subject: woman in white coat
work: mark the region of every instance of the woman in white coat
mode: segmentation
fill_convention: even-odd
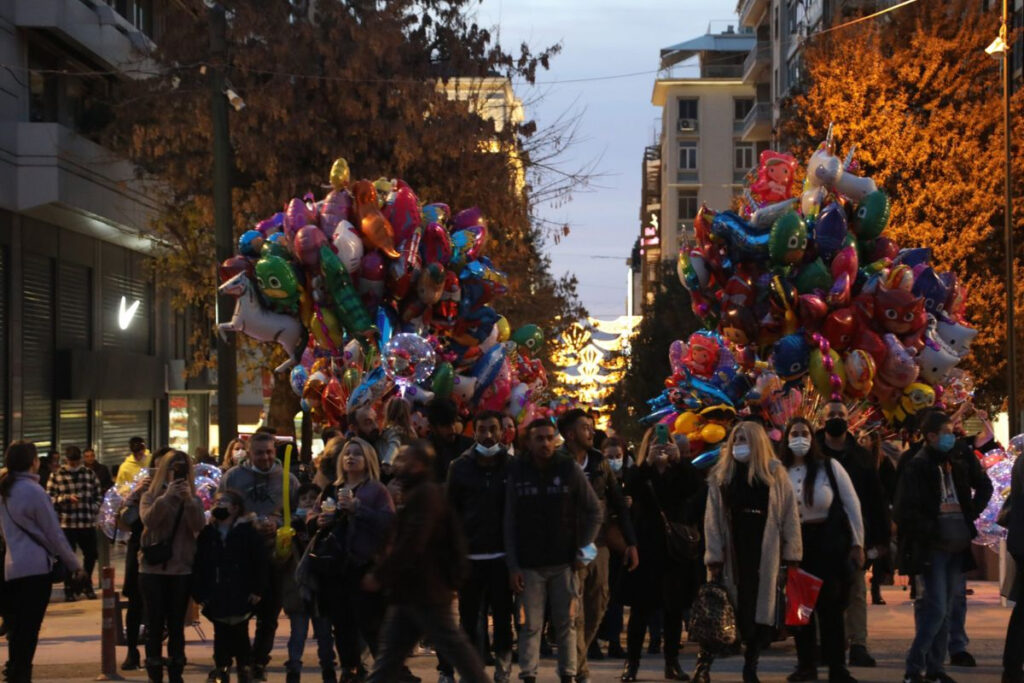
[[[745,420],[734,427],[708,479],[708,502],[705,515],[706,564],[711,580],[722,582],[735,606],[739,633],[745,647],[743,683],[758,683],[757,668],[760,651],[770,639],[776,619],[777,587],[782,566],[797,567],[802,557],[801,535],[795,495],[786,470],[776,458],[772,445],[761,424]],[[708,683],[711,664],[716,653],[701,648],[692,682]]]

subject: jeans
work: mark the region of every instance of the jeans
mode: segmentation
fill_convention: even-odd
[[[80,547],[83,557],[83,569],[92,586],[92,576],[97,560],[98,552],[96,527],[87,528],[62,528],[63,532],[72,550]],[[70,583],[65,583],[66,593],[70,588]]]
[[[966,652],[970,642],[966,632],[967,598],[966,592],[967,586],[965,574],[961,573],[960,579],[954,595],[950,618],[949,631],[949,652],[954,654]]]
[[[847,607],[845,613],[845,628],[851,646],[867,647],[867,593],[865,571],[861,569],[853,572],[849,591]]]
[[[284,578],[283,569],[272,561],[271,565],[270,578],[267,588],[254,611],[254,616],[256,620],[256,629],[252,643],[253,653],[253,663],[260,666],[266,666],[270,660],[270,654],[273,648],[276,631],[282,603],[282,590]]]
[[[473,644],[477,642],[476,633],[482,607],[489,604],[493,613],[493,643],[497,662],[496,678],[506,678],[509,672],[512,644],[512,595],[509,585],[509,574],[504,557],[490,560],[472,560],[470,573],[468,578],[459,591],[459,614],[461,626]],[[486,632],[486,613],[483,627]]]
[[[162,640],[164,627],[167,631],[167,650],[168,658],[172,664],[180,666],[185,663],[185,653],[184,622],[190,591],[190,575],[171,575],[140,573],[139,584],[145,605],[146,627],[146,638],[145,649],[147,666],[162,666]]]
[[[930,558],[930,562],[921,575],[924,587],[914,604],[915,636],[906,658],[906,670],[907,674],[922,673],[929,675],[943,673],[949,638],[949,625],[955,594],[960,584],[961,576],[962,558],[960,553],[953,554],[933,549]]]
[[[595,559],[585,567],[577,571],[580,598],[575,617],[575,625],[577,645],[577,677],[582,678],[589,677],[589,668],[587,660],[587,650],[596,636],[608,604],[609,596],[609,549],[600,545]]]
[[[404,663],[422,634],[426,636],[433,644],[438,653],[451,662],[463,680],[484,683],[491,683],[491,678],[487,674],[482,660],[462,629],[456,624],[451,604],[433,605],[396,604],[388,607],[380,633],[379,656],[375,661],[367,683],[390,683],[397,680]]]
[[[317,642],[317,653],[321,669],[333,669],[335,664],[334,649],[330,620],[326,617],[312,617],[308,614],[290,614],[290,634],[287,647],[289,660],[284,665],[289,672],[302,672],[302,658],[309,629],[310,622],[312,622],[314,636]]]
[[[32,679],[32,664],[38,641],[39,634],[53,586],[48,575],[35,575],[6,581],[4,614],[8,630],[7,640],[8,660],[6,667],[6,680],[12,683],[30,683]]]
[[[1015,603],[1008,623],[1005,641],[1002,663],[1004,675],[1012,676],[1021,673],[1024,668],[1024,600],[1018,599]],[[1024,586],[1024,557],[1016,558],[1017,568],[1015,579],[1015,587]]]
[[[249,638],[249,618],[235,625],[213,620],[214,638],[213,656],[216,668],[225,669],[230,668],[233,658],[237,663],[238,668],[242,669],[251,665],[252,661],[252,648]]]
[[[544,620],[545,605],[550,597],[551,613],[551,624],[555,631],[558,644],[558,665],[559,675],[565,677],[576,675],[576,636],[572,613],[577,598],[576,573],[568,564],[555,566],[529,569],[523,569],[524,581],[523,602],[525,614],[525,624],[520,638],[519,651],[520,677],[536,677],[539,665],[540,641]]]

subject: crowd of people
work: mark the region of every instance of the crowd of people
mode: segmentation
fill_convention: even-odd
[[[419,425],[405,400],[394,396],[383,409],[383,421],[370,406],[349,415],[347,431],[325,429],[322,453],[285,471],[280,440],[268,429],[231,443],[218,461],[224,472],[209,511],[195,492],[195,459],[167,447],[151,452],[139,437],[113,475],[91,452],[68,446],[60,467],[43,466],[32,442],[14,442],[6,451],[0,482],[0,528],[6,547],[0,602],[8,641],[7,682],[31,681],[33,656],[53,583],[64,581],[65,600],[96,598],[92,582],[97,556],[96,515],[107,487],[137,482],[117,516],[127,542],[123,592],[127,601],[125,670],[144,668],[150,681],[181,681],[186,660],[184,631],[191,601],[214,626],[213,681],[266,681],[281,611],[288,617],[286,681],[300,681],[306,639],[312,629],[322,681],[418,682],[405,663],[421,642],[435,650],[439,682],[511,680],[515,661],[521,681],[536,682],[541,655],[557,649],[557,672],[562,683],[589,681],[589,660],[623,657],[622,681],[636,681],[644,651],[662,654],[665,679],[708,683],[715,658],[743,652],[743,681],[756,683],[761,650],[783,635],[787,574],[800,568],[823,580],[810,625],[794,628],[797,662],[789,681],[817,681],[821,665],[832,682],[855,683],[850,668],[875,666],[867,645],[868,568],[874,604],[895,569],[915,580],[915,633],[907,655],[905,683],[951,682],[944,665],[973,666],[964,625],[974,523],[993,492],[976,454],[996,446],[991,430],[964,434],[963,412],[928,411],[896,437],[852,433],[846,404],[828,403],[821,428],[796,417],[772,440],[759,420],[741,420],[732,427],[713,468],[696,468],[686,438],[650,428],[637,448],[597,430],[593,414],[580,409],[520,426],[501,412],[479,412],[465,426],[452,403],[434,401]],[[739,640],[732,648],[697,642],[692,675],[679,660],[684,629],[704,582],[722,585],[734,607]],[[1024,561],[1024,472],[1018,461],[1004,515],[1010,553]],[[1024,611],[1015,606],[1007,633],[1003,681],[1023,682]]]

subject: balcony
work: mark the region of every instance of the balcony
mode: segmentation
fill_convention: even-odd
[[[754,85],[770,70],[771,62],[771,44],[767,42],[762,42],[758,41],[744,60],[742,77],[744,84]]]
[[[706,79],[740,79],[743,74],[743,66],[739,64],[719,64],[699,65],[695,63],[679,63],[667,68],[659,70],[657,74],[657,80]]]
[[[768,0],[739,0],[737,10],[740,25],[744,27],[755,27],[760,23],[770,4]]]
[[[757,102],[744,119],[741,135],[742,141],[759,141],[769,139],[771,133],[772,123],[772,107],[770,103],[766,102]]]

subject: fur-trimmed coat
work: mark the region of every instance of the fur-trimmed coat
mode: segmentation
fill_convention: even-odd
[[[775,624],[777,587],[780,567],[783,562],[799,562],[802,558],[802,543],[799,518],[794,491],[785,468],[779,461],[772,461],[770,468],[773,480],[769,488],[769,502],[760,562],[758,593],[755,621],[760,624],[771,625]],[[725,505],[722,486],[709,481],[708,501],[705,514],[704,525],[706,543],[705,566],[722,565],[722,580],[734,604],[737,600],[736,568],[734,567],[732,530],[728,522],[729,517]]]

